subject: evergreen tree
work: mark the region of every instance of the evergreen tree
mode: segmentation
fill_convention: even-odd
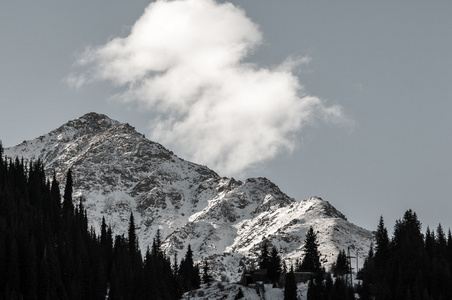
[[[155,245],[156,249],[155,250],[160,253],[161,251],[161,247],[162,241],[160,228],[158,228],[157,231],[155,239]]]
[[[347,281],[340,277],[337,277],[333,285],[333,287],[329,295],[325,295],[325,296],[329,297],[325,299],[338,300],[350,300],[355,299],[354,295],[354,291],[353,287],[349,286],[347,286]]]
[[[50,190],[51,196],[50,202],[51,201],[50,207],[51,205],[52,220],[53,226],[56,227],[58,226],[59,212],[60,214],[61,204],[61,199],[59,183],[57,179],[56,178],[56,174],[54,171],[51,186],[51,192]]]
[[[362,279],[362,285],[359,291],[361,299],[399,299],[452,299],[452,289],[450,283],[452,279],[450,265],[448,257],[449,242],[452,238],[448,235],[447,241],[440,224],[435,233],[428,227],[424,236],[421,232],[421,224],[417,217],[416,213],[408,209],[401,220],[397,220],[394,229],[393,237],[390,241],[385,254],[385,260],[381,259],[381,251],[376,251],[374,259],[371,252],[361,273]],[[382,232],[380,225],[378,231]],[[377,232],[377,242],[379,241]]]
[[[156,235],[153,241],[151,253],[154,257],[161,256],[162,258],[164,254],[163,253],[161,249],[162,240],[161,236],[160,229],[157,229]]]
[[[332,299],[333,297],[333,289],[334,283],[332,278],[331,273],[328,272],[326,275],[324,287],[324,299],[327,300]]]
[[[426,230],[425,237],[425,249],[429,258],[433,258],[433,257],[435,253],[436,243],[435,238],[435,234],[430,229],[428,225]]]
[[[131,212],[129,220],[128,235],[128,249],[131,254],[135,254],[139,252],[137,236],[136,235],[135,223],[134,219],[133,212]]]
[[[358,293],[363,300],[371,299],[372,291],[372,285],[374,282],[375,271],[374,266],[374,258],[373,243],[371,243],[367,256],[364,262],[363,267],[358,274],[360,280],[361,278],[362,283],[359,287]]]
[[[312,276],[308,284],[307,299],[314,300],[323,300],[323,299],[325,295],[325,286],[323,282],[323,276],[321,273],[317,273],[313,278]]]
[[[270,281],[274,283],[278,281],[281,273],[281,258],[275,246],[272,247],[271,252],[269,252],[269,246],[267,241],[263,241],[265,242],[261,244],[261,253],[259,257],[259,268],[267,270],[267,276]]]
[[[450,229],[449,228],[447,237],[446,254],[446,258],[449,266],[449,270],[452,275],[452,233]]]
[[[101,230],[101,244],[104,245],[107,243],[107,227],[105,219],[105,217],[102,217]]]
[[[197,289],[200,288],[201,283],[200,268],[198,264],[195,264],[193,269],[192,283],[193,289]]]
[[[69,169],[66,176],[66,184],[64,192],[63,201],[63,211],[65,215],[67,215],[72,216],[72,215],[74,211],[74,207],[72,199],[73,188],[72,173],[71,169]]]
[[[396,264],[393,265],[393,273],[398,276],[396,278],[401,282],[396,282],[401,288],[402,294],[405,294],[407,289],[412,286],[419,280],[424,247],[424,240],[421,231],[421,224],[417,217],[416,213],[411,210],[406,211],[402,220],[396,221],[392,242],[393,245],[394,257]]]
[[[389,244],[389,239],[387,230],[384,224],[384,221],[383,216],[380,216],[379,223],[377,228],[376,239],[376,246],[375,259],[378,265],[384,265],[388,258]]]
[[[204,260],[203,269],[202,280],[204,284],[210,284],[208,283],[212,282],[212,278],[210,274],[210,268],[207,260]]]
[[[278,251],[275,246],[273,246],[271,252],[268,265],[267,274],[270,281],[274,283],[278,282],[281,272],[281,258]]]
[[[179,274],[179,270],[178,259],[177,253],[175,251],[173,260],[174,262],[172,268],[174,274],[177,275]]]
[[[164,255],[162,250],[158,247],[156,241],[160,240],[160,233],[157,233],[153,243],[153,249],[150,251],[148,246],[145,257],[144,276],[141,283],[143,292],[143,299],[178,299],[183,295],[174,272],[173,271],[170,260]],[[175,264],[177,265],[177,259]],[[152,284],[148,283],[152,282]]]
[[[446,258],[447,246],[447,242],[445,234],[440,223],[438,225],[436,233],[436,253],[439,258]]]
[[[317,236],[312,227],[312,225],[306,234],[305,242],[303,248],[304,252],[304,256],[300,266],[296,271],[312,272],[316,274],[322,272],[320,260],[320,254],[318,250],[319,245],[317,241]]]
[[[188,245],[187,251],[185,256],[183,260],[181,261],[179,269],[179,278],[181,287],[183,292],[188,291],[199,288],[200,284],[199,268],[194,265],[193,258],[193,253],[191,249],[191,245]]]
[[[333,272],[335,276],[340,275],[344,275],[350,273],[350,267],[345,250],[341,250],[338,255],[336,261],[333,265]]]
[[[297,300],[297,285],[295,279],[294,273],[293,266],[291,266],[290,270],[285,276],[284,295],[284,300]]]
[[[58,183],[55,174],[51,183],[45,176],[43,165],[39,162],[31,162],[25,169],[23,160],[17,159],[6,162],[0,157],[0,283],[0,299],[106,299],[108,285],[108,299],[178,299],[181,295],[177,287],[169,260],[161,253],[156,261],[149,260],[145,271],[138,248],[138,242],[134,248],[124,236],[117,236],[113,247],[112,232],[103,219],[101,227],[101,236],[97,237],[93,229],[88,229],[87,214],[82,201],[75,210],[72,201],[72,173],[68,173],[63,204],[61,206]],[[160,288],[155,288],[156,293],[146,294],[144,287],[149,285],[150,281]]]
[[[259,268],[268,270],[270,266],[270,254],[268,248],[268,243],[269,242],[265,241],[261,244],[261,253],[259,257]]]

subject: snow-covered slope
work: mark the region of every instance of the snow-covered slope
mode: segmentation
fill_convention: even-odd
[[[232,281],[238,280],[243,266],[251,264],[255,261],[260,245],[265,241],[277,247],[288,264],[303,256],[302,247],[307,230],[312,226],[318,233],[323,262],[328,269],[340,250],[351,248],[354,254],[358,254],[358,264],[362,264],[373,237],[370,232],[348,222],[344,215],[327,202],[317,197],[299,201],[287,196],[274,184],[266,178],[250,178],[243,182],[220,176],[207,167],[183,160],[159,144],[148,140],[131,126],[111,119],[102,114],[90,113],[65,124],[49,133],[5,150],[5,154],[11,157],[16,156],[43,161],[49,176],[55,171],[62,187],[67,169],[72,168],[74,181],[74,201],[82,200],[87,209],[90,223],[98,229],[103,215],[116,233],[126,233],[130,212],[134,213],[140,245],[143,250],[151,244],[158,227],[165,240],[163,245],[169,256],[177,252],[180,258],[185,253],[187,245],[191,244],[196,259],[209,259],[217,277],[223,276]]]

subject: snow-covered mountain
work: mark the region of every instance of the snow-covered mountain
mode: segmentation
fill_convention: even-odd
[[[314,197],[299,201],[284,194],[276,185],[266,178],[252,178],[242,181],[221,177],[209,168],[181,159],[160,144],[150,141],[128,124],[118,122],[98,113],[89,113],[79,118],[71,121],[49,133],[5,150],[5,155],[12,157],[16,156],[43,161],[49,176],[55,171],[60,182],[64,187],[66,171],[72,168],[74,183],[74,201],[83,201],[91,224],[98,230],[103,215],[116,234],[126,233],[130,212],[134,214],[141,250],[150,245],[159,227],[164,240],[163,246],[168,255],[178,254],[181,258],[190,243],[196,259],[209,259],[217,278],[223,276],[232,281],[238,280],[243,266],[251,264],[256,258],[261,244],[265,241],[277,247],[288,264],[303,256],[302,247],[307,231],[311,225],[318,233],[323,263],[329,268],[340,250],[349,248],[358,259],[358,264],[362,265],[373,237],[372,233],[351,223],[327,201]]]

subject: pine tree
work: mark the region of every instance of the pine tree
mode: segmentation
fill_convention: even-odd
[[[106,244],[107,240],[107,227],[105,219],[105,217],[102,217],[101,230],[101,244],[104,245]]]
[[[317,236],[312,227],[312,225],[306,234],[305,242],[303,248],[304,252],[304,256],[300,266],[296,271],[312,272],[316,274],[322,272],[320,260],[320,254],[318,250],[319,245],[317,241]]]
[[[293,266],[291,266],[290,271],[286,274],[285,278],[284,293],[284,300],[297,300],[297,285],[295,279],[294,273]]]
[[[332,278],[331,273],[327,273],[326,275],[324,289],[324,295],[325,295],[324,299],[328,300],[332,298],[333,291],[333,287],[334,283]]]
[[[323,300],[323,299],[325,295],[325,286],[323,283],[323,276],[321,273],[317,273],[314,277],[311,278],[308,284],[307,299],[314,300]]]
[[[401,220],[397,220],[394,229],[394,234],[388,245],[385,260],[381,259],[381,246],[375,255],[370,251],[361,273],[362,284],[359,290],[360,299],[452,299],[452,288],[450,284],[452,280],[450,261],[450,249],[452,249],[452,235],[449,230],[447,240],[440,224],[434,233],[428,226],[424,237],[421,231],[421,224],[417,217],[416,213],[408,209]],[[381,221],[377,233],[377,242],[382,241],[378,237],[385,236]],[[376,260],[377,254],[380,259]]]
[[[193,257],[193,253],[191,249],[191,245],[188,245],[187,251],[185,256],[183,260],[181,261],[179,269],[179,278],[181,287],[183,292],[188,291],[199,288],[200,283],[199,268],[194,265]]]
[[[364,262],[363,267],[359,272],[358,275],[359,277],[362,281],[359,292],[361,298],[364,299],[370,299],[371,295],[372,284],[374,283],[375,270],[374,267],[374,258],[373,243],[371,243],[368,254]]]
[[[51,186],[51,197],[50,201],[51,201],[50,207],[51,205],[52,220],[53,226],[56,227],[58,226],[58,221],[61,209],[61,198],[59,184],[58,180],[56,178],[56,174],[54,171]]]
[[[406,295],[408,289],[413,290],[417,287],[418,283],[422,282],[423,274],[422,264],[426,255],[424,247],[424,239],[421,230],[421,224],[417,217],[416,213],[410,209],[406,211],[402,219],[396,221],[394,228],[394,233],[391,242],[390,260],[391,264],[389,270],[384,273],[389,277],[387,281],[391,283],[391,289],[397,299],[403,299]],[[378,266],[376,260],[376,268]]]
[[[388,255],[389,239],[387,230],[384,224],[384,221],[383,216],[380,216],[379,223],[377,228],[376,241],[376,246],[375,259],[379,265],[385,264],[383,263],[387,261]]]
[[[196,289],[200,288],[201,282],[200,269],[199,264],[195,264],[193,269],[192,282],[193,289]]]
[[[350,267],[345,250],[341,250],[338,255],[336,261],[333,265],[333,272],[335,276],[339,275],[343,275],[349,273],[350,271]]]
[[[156,257],[159,256],[163,256],[162,250],[161,249],[161,245],[162,241],[161,240],[161,236],[160,229],[157,229],[157,232],[155,237],[153,240],[151,254]]]
[[[178,260],[177,251],[176,253],[175,251],[173,260],[174,262],[172,266],[172,270],[175,275],[178,275],[179,273],[179,269]]]
[[[445,234],[440,223],[438,225],[436,233],[436,253],[439,258],[441,258],[441,259],[446,257],[447,247],[447,242]]]
[[[262,269],[268,270],[270,266],[270,256],[268,248],[268,243],[269,242],[265,241],[261,244],[261,253],[259,257],[259,268]]]
[[[449,227],[447,238],[446,252],[446,256],[447,260],[450,270],[451,275],[452,273],[452,233]]]
[[[71,169],[69,169],[66,176],[66,184],[64,192],[63,201],[63,213],[66,215],[72,216],[74,212],[74,207],[72,199],[73,188],[72,173]]]
[[[436,245],[435,244],[435,234],[430,229],[428,225],[426,230],[425,237],[425,249],[430,259],[434,257]]]
[[[268,276],[271,282],[276,283],[279,279],[279,277],[281,273],[281,258],[278,251],[275,246],[273,246],[271,252],[270,258],[269,259]]]
[[[210,268],[207,260],[204,260],[203,269],[202,280],[204,284],[210,284],[208,283],[212,282],[212,278],[210,274]]]
[[[137,236],[136,235],[135,223],[133,213],[131,212],[129,220],[128,235],[128,249],[130,253],[134,255],[139,252]]]

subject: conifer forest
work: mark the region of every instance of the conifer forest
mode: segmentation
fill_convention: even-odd
[[[196,289],[212,280],[207,262],[200,266],[193,261],[193,253],[190,247],[180,261],[175,257],[170,259],[161,249],[162,238],[158,232],[151,247],[143,251],[139,249],[134,217],[131,213],[127,235],[113,235],[111,228],[103,219],[99,235],[89,226],[87,214],[82,202],[74,206],[72,195],[73,174],[69,170],[65,183],[58,182],[55,175],[50,179],[46,177],[43,164],[39,161],[26,163],[19,158],[5,158],[0,143],[0,299],[180,299],[184,292]],[[408,210],[396,223],[391,237],[386,228],[382,216],[376,229],[375,244],[371,248],[363,267],[358,273],[355,283],[350,285],[347,279],[351,271],[350,263],[345,250],[341,250],[331,270],[326,270],[322,267],[316,234],[312,226],[306,235],[303,260],[289,266],[282,260],[277,249],[264,244],[261,250],[258,267],[267,270],[268,281],[284,289],[284,299],[297,299],[297,285],[294,274],[303,272],[312,274],[308,284],[307,299],[392,299],[439,300],[452,299],[452,236],[450,229],[446,234],[440,224],[434,231],[427,227],[425,234],[415,212]],[[60,195],[60,187],[64,183],[64,193]]]
[[[110,227],[103,221],[100,235],[96,234],[93,229],[88,227],[88,220],[82,203],[74,207],[72,203],[72,174],[68,171],[63,198],[61,200],[59,183],[54,177],[51,181],[46,179],[43,165],[38,161],[27,165],[19,158],[7,160],[3,158],[3,151],[0,144],[0,299],[107,299],[175,299],[179,299],[183,292],[199,287],[201,281],[198,266],[193,263],[191,248],[180,262],[172,263],[160,249],[160,235],[156,236],[151,249],[147,249],[144,259],[138,246],[133,215],[130,216],[128,236],[113,236]]]

